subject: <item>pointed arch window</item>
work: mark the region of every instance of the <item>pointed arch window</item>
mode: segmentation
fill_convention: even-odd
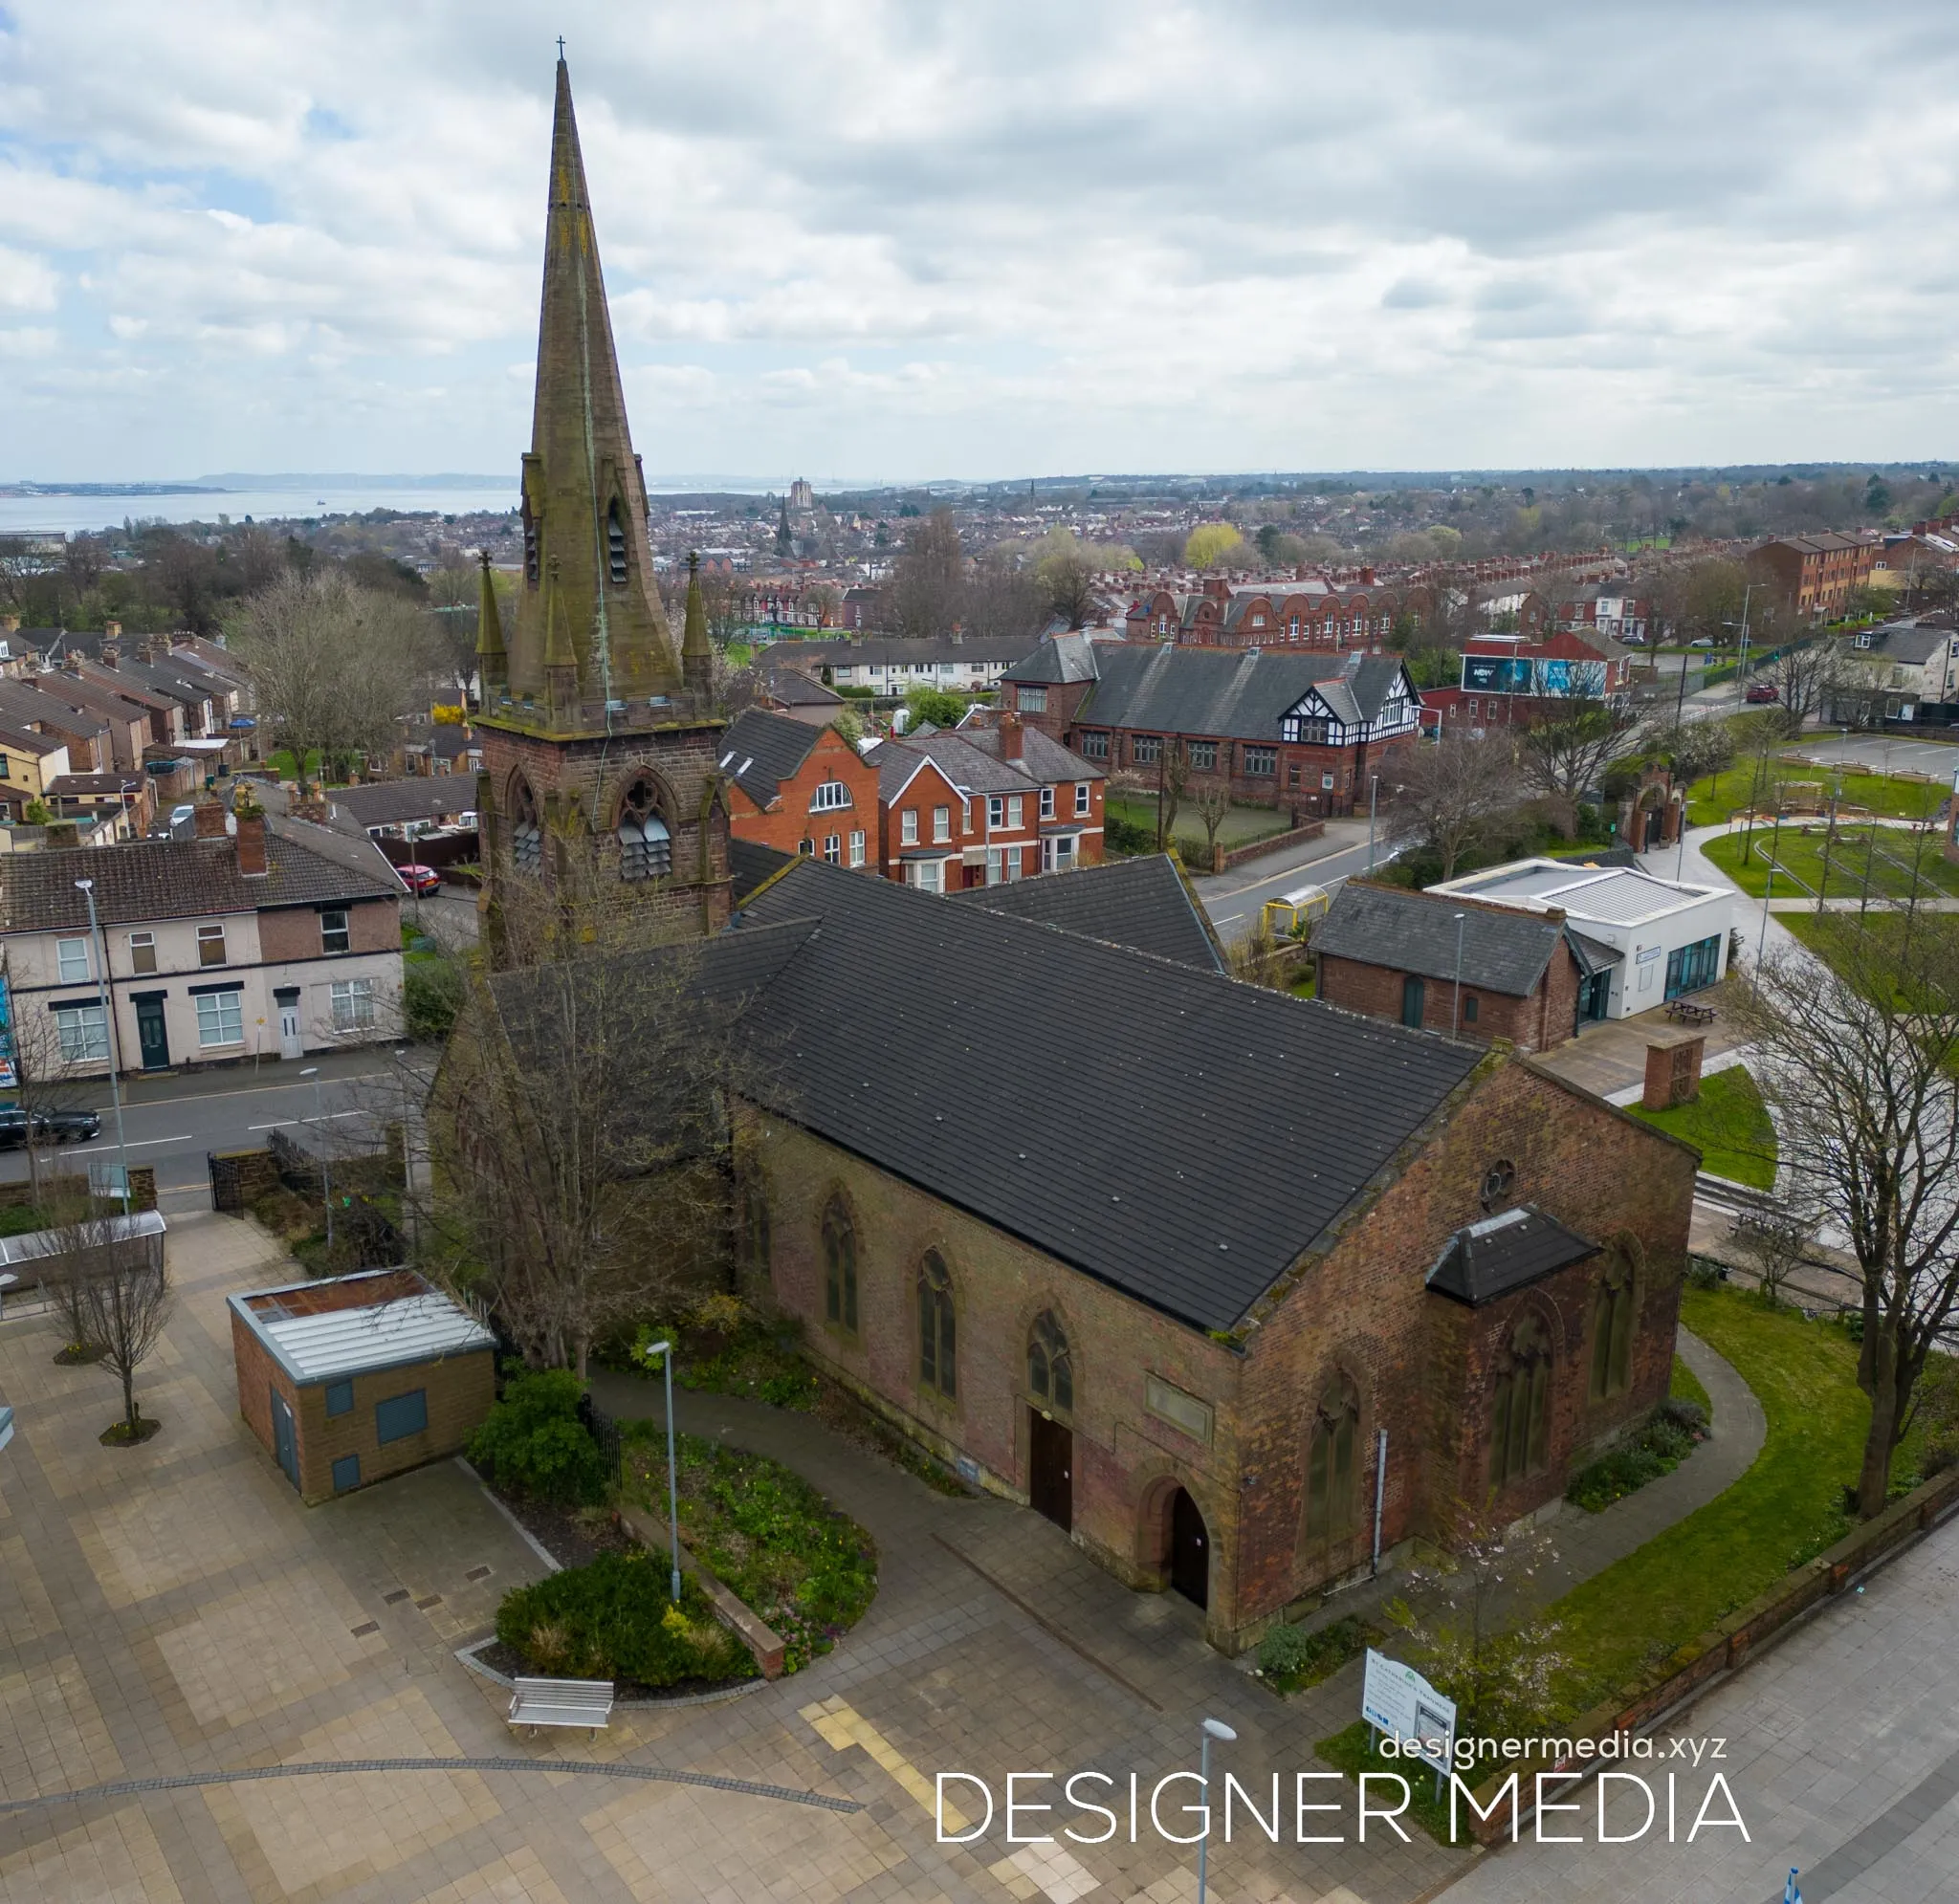
[[[515,784],[512,802],[511,841],[513,861],[518,870],[534,873],[540,871],[542,859],[542,825],[536,797],[528,781],[519,776]]]
[[[1636,1313],[1636,1280],[1633,1262],[1624,1248],[1615,1247],[1595,1293],[1591,1314],[1590,1399],[1596,1403],[1625,1392],[1630,1386],[1632,1350]]]
[[[1357,1523],[1357,1455],[1359,1399],[1354,1384],[1344,1376],[1335,1376],[1327,1384],[1313,1413],[1309,1455],[1305,1532],[1310,1542],[1336,1539],[1352,1535]]]
[[[520,506],[524,572],[526,583],[533,588],[539,584],[541,574],[539,524],[527,490],[521,495]]]
[[[655,791],[649,782],[642,778],[631,785],[623,800],[617,833],[620,848],[620,874],[624,880],[635,882],[671,876],[672,859],[671,831],[657,811]]]
[[[1551,1362],[1551,1336],[1542,1319],[1532,1313],[1519,1322],[1499,1361],[1491,1420],[1490,1479],[1493,1489],[1543,1471],[1549,1464]]]
[[[1071,1412],[1073,1401],[1071,1353],[1068,1339],[1051,1311],[1044,1311],[1033,1323],[1027,1346],[1029,1392],[1038,1400],[1045,1402],[1057,1412]]]
[[[916,1285],[919,1339],[919,1379],[922,1387],[949,1399],[957,1394],[957,1324],[950,1274],[941,1257],[934,1250],[921,1260]]]
[[[854,1334],[858,1326],[857,1241],[851,1216],[841,1197],[833,1197],[825,1209],[822,1225],[822,1245],[825,1266],[825,1320]]]
[[[624,586],[627,580],[627,544],[623,511],[616,497],[609,506],[606,521],[608,578],[612,587]]]

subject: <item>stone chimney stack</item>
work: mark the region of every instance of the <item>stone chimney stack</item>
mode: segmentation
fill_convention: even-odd
[[[121,624],[118,621],[110,620],[104,622],[103,632],[105,639],[112,640],[120,639],[122,632]]]
[[[105,639],[101,646],[99,653],[101,666],[113,669],[120,666],[120,643],[111,639]]]

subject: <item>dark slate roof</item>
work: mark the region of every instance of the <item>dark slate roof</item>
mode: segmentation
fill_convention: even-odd
[[[1312,952],[1452,982],[1457,973],[1457,912],[1463,913],[1461,978],[1464,984],[1504,996],[1528,996],[1536,988],[1565,930],[1561,922],[1542,914],[1464,905],[1459,900],[1350,880],[1342,886],[1310,938]]]
[[[1259,741],[1278,739],[1282,716],[1316,688],[1335,684],[1341,718],[1374,717],[1401,665],[1395,657],[1309,654],[1271,649],[1239,650],[1189,646],[1112,645],[1096,658],[1100,676],[1075,716],[1079,725]]]
[[[1241,983],[989,910],[803,860],[744,908],[740,929],[815,919],[819,926],[748,1011],[781,1078],[781,1114],[894,1175],[1196,1327],[1228,1329],[1337,1220],[1481,1061],[1482,1049]]]
[[[967,793],[1035,794],[1040,780],[1015,764],[1002,760],[973,743],[966,733],[936,730],[920,731],[885,744],[906,754],[930,758],[955,786]],[[876,750],[882,780],[885,748]]]
[[[762,686],[769,696],[789,706],[818,706],[842,707],[845,698],[807,674],[790,667],[780,667],[765,670]]]
[[[1915,624],[1884,624],[1873,631],[1870,648],[1861,650],[1898,663],[1920,666],[1944,650],[1950,636],[1946,629]],[[1859,651],[1853,643],[1850,652]]]
[[[729,861],[731,876],[731,901],[737,907],[742,906],[756,889],[794,861],[796,855],[781,851],[759,843],[731,836],[729,842]]]
[[[1214,934],[1173,860],[1168,855],[1150,855],[999,886],[967,888],[952,896],[957,900],[1118,946],[1127,947],[1215,974],[1224,969]]]
[[[0,861],[0,931],[16,932],[88,928],[87,903],[74,884],[78,877],[92,877],[98,914],[104,925],[228,913],[339,900],[401,896],[401,883],[376,847],[363,839],[357,841],[301,821],[268,818],[268,874],[256,878],[240,875],[232,839],[147,840],[102,847],[8,855]]]
[[[476,783],[473,776],[419,776],[332,789],[328,796],[335,822],[361,828],[433,819],[475,810]]]
[[[824,730],[805,722],[757,708],[743,711],[725,732],[718,764],[758,804],[765,808],[777,799],[781,780],[792,777],[803,766]]]
[[[1040,729],[1029,726],[1022,729],[1023,754],[1018,765],[1023,773],[1042,785],[1108,778],[1106,771],[1068,750]],[[956,732],[958,738],[996,760],[1002,760],[1001,730],[993,726],[971,726],[962,724]]]
[[[1623,954],[1618,949],[1588,936],[1567,925],[1565,931],[1566,942],[1572,952],[1581,976],[1591,976],[1623,963]]]
[[[1599,1246],[1531,1205],[1508,1210],[1469,1226],[1453,1236],[1427,1278],[1427,1288],[1475,1308],[1598,1253]]]
[[[1032,685],[1066,685],[1097,679],[1096,645],[1081,633],[1061,633],[1045,640],[1032,651],[1004,671],[1002,680]]]

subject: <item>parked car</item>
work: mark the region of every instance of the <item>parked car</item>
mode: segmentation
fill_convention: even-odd
[[[100,1133],[99,1112],[90,1109],[55,1109],[36,1113],[34,1119],[36,1139],[40,1141],[61,1142],[93,1139]],[[29,1113],[20,1106],[0,1107],[0,1149],[23,1149],[28,1141]]]
[[[1690,649],[1711,649],[1716,646],[1715,642],[1710,638],[1704,637],[1693,640],[1687,645]]]
[[[426,895],[438,891],[442,885],[442,876],[433,868],[423,864],[411,863],[395,867],[403,883],[411,893]]]
[[[1744,697],[1746,702],[1751,704],[1763,704],[1773,703],[1779,700],[1779,690],[1774,684],[1757,683],[1748,687]]]

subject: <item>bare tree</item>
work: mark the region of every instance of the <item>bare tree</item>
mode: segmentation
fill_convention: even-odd
[[[1087,625],[1096,605],[1095,570],[1087,553],[1076,545],[1050,550],[1039,562],[1038,577],[1053,614],[1066,620],[1068,628],[1075,631]]]
[[[648,941],[646,913],[602,871],[583,876],[568,853],[553,893],[507,893],[499,923],[507,956],[520,968],[495,974],[477,969],[431,1092],[427,1124],[431,1180],[445,1190],[421,1226],[429,1266],[451,1284],[485,1296],[533,1366],[585,1368],[593,1345],[671,1305],[675,1292],[725,1261],[732,1219],[734,1103],[761,1097],[765,1061],[737,1032],[738,1002],[715,996],[702,941]]]
[[[1415,752],[1402,763],[1388,820],[1390,839],[1416,841],[1441,858],[1442,881],[1452,877],[1461,859],[1487,837],[1495,823],[1518,805],[1516,753],[1508,737],[1493,733],[1486,736],[1453,735]]]
[[[964,622],[967,632],[985,638],[1024,638],[1031,644],[1048,621],[1050,605],[1037,579],[1003,550],[988,550],[978,562],[963,596]]]
[[[942,506],[914,525],[893,568],[887,591],[888,613],[900,635],[916,638],[943,635],[959,617],[965,585],[963,551],[951,509]]]
[[[1779,706],[1788,733],[1797,733],[1810,718],[1819,718],[1831,704],[1841,665],[1838,646],[1825,637],[1783,648],[1766,670],[1764,678],[1777,689]]]
[[[64,1033],[54,1012],[18,1010],[10,957],[0,953],[0,974],[15,1006],[5,1031],[14,1072],[11,1094],[24,1119],[23,1142],[26,1151],[32,1198],[35,1206],[45,1208],[54,1190],[50,1167],[55,1140],[53,1119],[55,1112],[77,1108],[100,1088],[100,1080],[90,1075],[92,1066],[108,1059],[107,1033],[98,1047],[86,1028]]]
[[[428,613],[407,598],[360,589],[337,570],[313,575],[288,572],[247,602],[235,631],[236,646],[253,678],[260,718],[295,755],[297,776],[303,781],[311,753],[319,753],[322,773],[361,753],[389,748],[397,721],[416,706],[418,689],[432,660]]]
[[[1530,721],[1520,739],[1518,761],[1525,783],[1550,802],[1556,824],[1569,840],[1576,835],[1577,807],[1584,794],[1595,785],[1605,767],[1620,751],[1637,719],[1630,712],[1612,704],[1578,692],[1557,701]]]
[[[136,1371],[156,1346],[171,1312],[172,1293],[164,1259],[162,1237],[134,1235],[131,1217],[104,1213],[82,1201],[57,1229],[58,1249],[51,1263],[52,1294],[68,1331],[70,1345],[117,1376],[122,1389],[123,1419],[101,1438],[121,1446],[145,1440],[156,1425],[139,1416],[134,1388]]]
[[[1157,803],[1157,851],[1168,851],[1174,839],[1176,822],[1191,770],[1190,751],[1187,743],[1177,735],[1160,737],[1156,784]]]
[[[1845,1235],[1860,1281],[1862,1330],[1858,1380],[1873,1406],[1857,1491],[1860,1512],[1869,1518],[1885,1504],[1892,1455],[1912,1424],[1916,1387],[1934,1346],[1945,1346],[1959,1295],[1959,952],[1949,935],[1909,930],[1911,920],[1888,915],[1864,923],[1826,914],[1816,921],[1827,963],[1795,950],[1770,952],[1756,962],[1750,986],[1737,988],[1733,1014],[1755,1045],[1763,1095],[1776,1114],[1783,1155],[1797,1195]]]
[[[1233,804],[1228,776],[1212,776],[1201,779],[1189,797],[1189,803],[1205,830],[1205,867],[1214,870],[1217,865],[1217,836]]]
[[[1761,1292],[1771,1302],[1778,1302],[1789,1280],[1808,1259],[1819,1227],[1818,1217],[1810,1210],[1779,1206],[1742,1215],[1733,1226],[1732,1240],[1745,1260],[1745,1266],[1756,1275]]]

